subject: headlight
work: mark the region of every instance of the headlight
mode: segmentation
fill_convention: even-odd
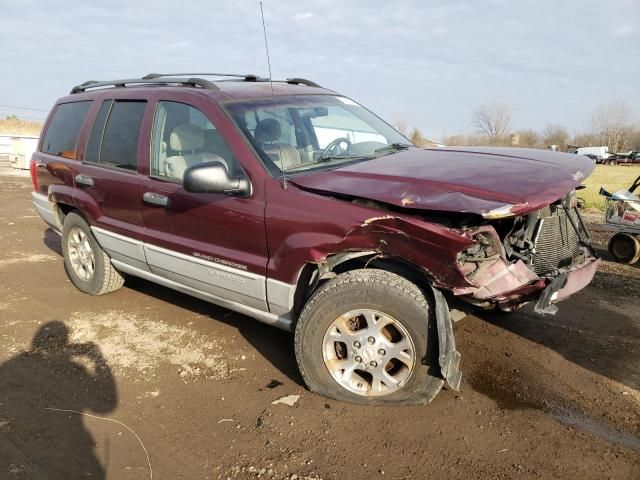
[[[510,217],[514,215],[511,210],[516,206],[512,204],[507,204],[489,211],[483,214],[483,218],[488,219],[497,219]]]

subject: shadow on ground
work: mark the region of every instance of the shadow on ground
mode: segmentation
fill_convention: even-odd
[[[52,228],[47,228],[44,232],[43,242],[47,248],[48,248],[54,253],[62,257],[62,247],[61,238]]]
[[[254,319],[190,296],[139,278],[127,277],[126,286],[139,292],[156,298],[160,300],[194,312],[233,327],[269,362],[284,375],[299,386],[305,386],[297,367],[293,345],[293,335],[272,326],[261,323]]]
[[[293,347],[293,336],[289,333],[259,322],[251,318],[193,297],[139,278],[128,276],[125,285],[130,288],[163,301],[211,318],[215,320],[237,328],[238,332],[266,359],[276,368],[291,380],[301,386],[304,385],[296,365]],[[43,243],[53,252],[62,256],[62,249],[60,236],[50,228],[44,232]]]
[[[98,346],[92,343],[70,344],[68,327],[62,322],[54,320],[42,325],[33,338],[31,349],[12,357],[0,366],[0,478],[51,479],[105,478],[105,469],[96,456],[94,439],[84,425],[81,413],[87,410],[103,414],[113,411],[118,403],[115,379]]]
[[[634,292],[638,287],[627,283],[635,281],[612,273],[598,272],[592,285],[559,305],[559,312],[554,316],[541,317],[535,314],[530,306],[512,314],[478,313],[477,316],[490,323],[555,351],[568,360],[582,367],[640,391],[640,319],[637,312],[637,308],[630,305],[626,297],[624,288],[631,288]],[[607,290],[598,286],[614,290],[614,295],[607,295]]]

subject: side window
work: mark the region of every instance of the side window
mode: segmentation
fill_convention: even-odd
[[[152,133],[151,154],[151,175],[176,180],[182,180],[185,170],[192,165],[205,162],[217,161],[223,164],[231,175],[235,175],[238,167],[236,160],[226,142],[210,120],[199,110],[189,105],[177,102],[160,101],[156,109]]]
[[[85,155],[85,161],[99,163],[100,157],[100,149],[104,132],[107,116],[113,102],[112,100],[105,100],[102,104],[92,128],[87,144]]]
[[[115,100],[111,106],[102,137],[97,163],[135,171],[137,167],[137,149],[140,130],[146,106],[146,101],[123,101]]]
[[[75,159],[75,150],[79,131],[88,111],[92,101],[84,101],[61,104],[58,106],[44,136],[42,146],[42,152],[71,159]]]
[[[137,170],[137,148],[140,129],[146,106],[146,101],[120,101],[106,100],[102,104],[94,122],[87,144],[84,161],[131,170]]]

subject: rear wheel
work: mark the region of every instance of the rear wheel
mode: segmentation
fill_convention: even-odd
[[[314,392],[339,400],[362,404],[385,403],[408,404],[421,404],[430,402],[444,385],[437,366],[437,337],[427,298],[416,285],[397,275],[383,270],[367,269],[352,271],[339,275],[321,287],[311,298],[301,313],[295,332],[295,350],[299,368],[308,387]]]
[[[616,233],[610,240],[608,244],[608,251],[617,262],[630,265],[636,263],[640,258],[640,242],[636,236],[625,233]]]
[[[79,290],[92,295],[102,295],[116,290],[123,286],[124,280],[123,276],[115,269],[106,253],[100,247],[92,233],[89,226],[81,216],[72,212],[65,216],[62,235],[62,245],[65,268],[70,279]]]

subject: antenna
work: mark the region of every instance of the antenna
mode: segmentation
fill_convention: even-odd
[[[270,89],[271,87],[271,93],[273,113],[274,118],[277,122],[275,99],[273,89],[273,83],[270,60],[265,22],[264,17],[263,6],[263,2],[259,1],[260,10],[263,30],[264,40],[268,66]],[[287,183],[284,166],[284,161],[280,144],[278,141],[280,165],[282,176],[282,185],[285,190],[287,187]]]

